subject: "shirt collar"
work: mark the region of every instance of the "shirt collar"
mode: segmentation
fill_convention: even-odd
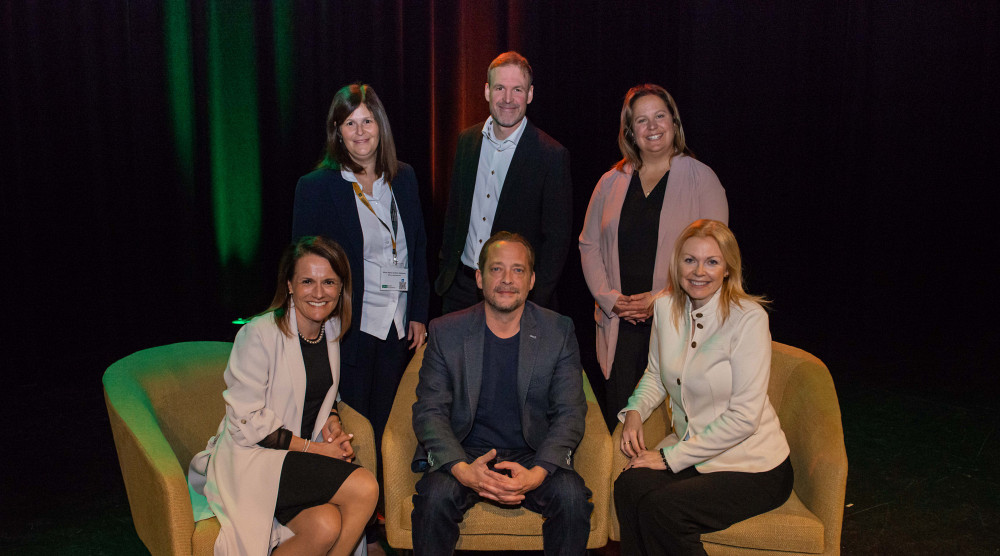
[[[372,192],[372,198],[380,198],[384,192],[385,182],[382,175],[373,183]],[[341,175],[343,179],[351,183],[358,181],[354,173],[345,168],[341,168]]]
[[[493,128],[494,121],[491,115],[485,122],[482,132],[485,138],[500,150],[506,150],[507,148],[516,147],[526,127],[527,118],[522,118],[521,122],[514,132],[505,139],[501,141],[495,136]]]
[[[693,309],[690,298],[687,299],[686,304],[687,313],[692,314],[698,313],[704,316],[711,316],[717,311],[722,288],[720,287],[712,296],[705,305],[698,309]]]

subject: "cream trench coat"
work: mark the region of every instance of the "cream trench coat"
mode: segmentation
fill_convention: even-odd
[[[679,326],[674,326],[671,314],[672,298],[665,296],[655,301],[648,366],[627,405],[618,415],[623,423],[627,410],[637,410],[644,422],[669,394],[673,431],[655,449],[665,448],[664,454],[672,470],[677,472],[694,465],[700,473],[723,471],[758,472],[769,471],[783,462],[790,452],[776,413],[767,396],[771,358],[771,341],[767,312],[756,302],[742,301],[742,307],[731,304],[728,319],[722,324],[718,310],[720,293],[716,292],[702,308],[692,311],[690,300],[686,301]]]
[[[300,430],[306,385],[306,374],[298,338],[295,314],[292,306],[289,316],[292,337],[285,336],[277,327],[273,312],[256,317],[238,332],[224,376],[227,388],[223,394],[226,404],[226,415],[206,449],[195,456],[189,467],[189,483],[195,492],[206,496],[211,511],[220,521],[221,528],[214,550],[216,555],[266,555],[277,545],[295,534],[276,520],[273,516],[282,464],[287,451],[259,447],[257,443],[280,426],[303,438]],[[339,335],[340,321],[332,318],[324,326],[333,383],[320,408],[318,415],[328,415],[337,396],[339,379],[339,342],[329,340]],[[326,419],[318,418],[309,438],[318,442]],[[195,516],[196,521],[210,516]]]
[[[632,167],[626,164],[624,172],[613,169],[604,174],[594,189],[579,240],[583,273],[596,303],[595,309],[597,357],[605,378],[609,377],[614,358],[620,320],[613,312],[614,305],[621,293],[620,270],[620,258],[618,250],[618,230],[622,207],[632,176]],[[676,239],[691,222],[701,218],[718,220],[728,225],[728,205],[725,192],[715,173],[706,165],[688,156],[678,155],[673,158],[660,214],[656,258],[653,271],[652,292],[656,293],[667,286],[669,262]]]

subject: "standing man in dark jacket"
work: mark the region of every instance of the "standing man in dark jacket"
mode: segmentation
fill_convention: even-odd
[[[571,239],[572,215],[572,190],[568,150],[525,118],[526,107],[533,100],[532,69],[525,57],[513,51],[499,55],[489,66],[484,95],[489,104],[490,116],[482,126],[478,124],[463,131],[459,136],[443,233],[440,273],[435,284],[436,292],[443,297],[442,313],[447,313],[474,305],[481,299],[475,281],[477,263],[483,243],[496,231],[505,230],[521,234],[535,247],[537,254],[536,281],[531,300],[544,307],[552,307],[554,290],[565,262]]]

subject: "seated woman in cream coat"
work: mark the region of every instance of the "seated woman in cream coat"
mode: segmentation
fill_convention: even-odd
[[[270,308],[239,330],[225,373],[226,415],[206,450],[195,456],[190,465],[189,480],[194,491],[205,494],[212,512],[218,517],[222,528],[215,544],[215,553],[248,555],[287,554],[345,555],[353,553],[377,500],[378,486],[372,473],[352,463],[351,435],[342,429],[336,405],[339,370],[339,340],[351,318],[351,280],[347,256],[339,245],[322,237],[303,237],[286,249],[279,266],[277,290]]]
[[[705,554],[699,536],[778,507],[790,496],[793,480],[789,448],[767,394],[771,356],[771,337],[762,298],[747,294],[742,288],[741,257],[734,235],[722,222],[699,219],[686,228],[678,238],[670,264],[670,286],[654,303],[648,367],[619,418],[624,422],[621,450],[632,459],[615,484],[615,504],[621,527],[623,555],[669,554],[674,555]],[[669,395],[673,432],[658,445],[647,450],[641,424]]]

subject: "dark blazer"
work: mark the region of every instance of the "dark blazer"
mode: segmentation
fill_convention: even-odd
[[[523,435],[530,448],[536,452],[536,460],[572,470],[572,455],[583,437],[587,407],[583,391],[582,370],[573,324],[569,318],[540,307],[529,301],[525,306],[521,321],[516,397],[519,403]],[[433,471],[445,464],[467,458],[461,442],[472,430],[481,388],[485,323],[484,302],[433,320],[416,390],[417,400],[413,406],[413,424],[418,443],[413,462],[414,469],[422,468],[424,461]]]
[[[530,299],[543,306],[548,306],[565,262],[572,236],[572,186],[568,151],[559,143],[527,121],[504,181],[491,232],[506,231],[519,233],[528,239],[534,249],[536,281]],[[442,238],[440,273],[434,286],[438,295],[443,295],[450,287],[459,268],[468,232],[477,171],[483,138],[481,123],[464,130],[459,135]]]
[[[293,240],[306,235],[322,235],[339,243],[347,253],[352,275],[352,319],[350,328],[341,342],[341,360],[353,365],[356,361],[364,289],[363,234],[355,200],[356,196],[352,184],[343,179],[339,170],[320,169],[300,178],[295,191],[292,232]],[[397,175],[391,186],[396,199],[401,223],[407,243],[408,261],[407,325],[410,320],[426,324],[428,317],[429,285],[426,262],[426,236],[417,182],[413,169],[407,164],[400,162]]]

